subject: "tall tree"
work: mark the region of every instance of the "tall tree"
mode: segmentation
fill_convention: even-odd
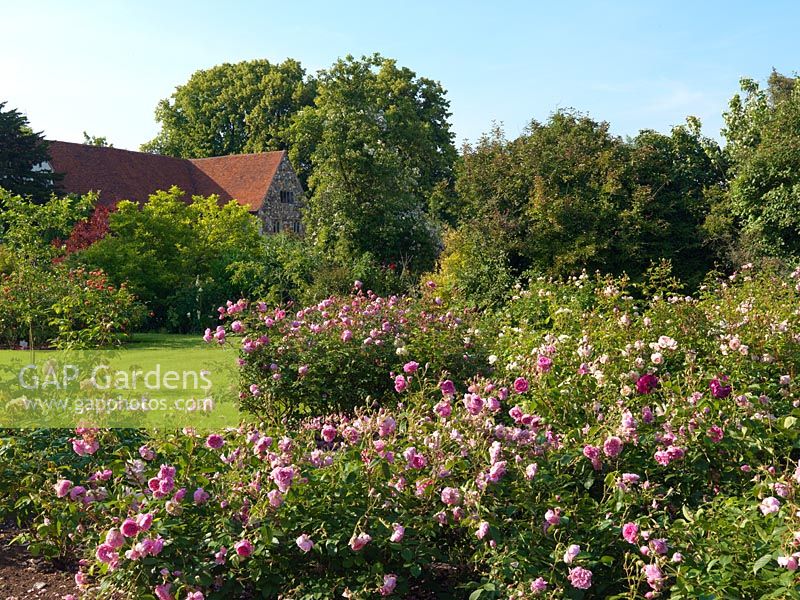
[[[699,119],[689,117],[686,125],[673,128],[670,136],[649,130],[642,131],[628,143],[628,178],[631,197],[630,204],[621,217],[624,227],[621,234],[627,254],[625,258],[626,268],[630,273],[644,273],[651,263],[663,258],[672,260],[674,273],[694,287],[722,256],[725,249],[708,241],[707,216],[726,187],[726,174],[722,151],[715,141],[701,135]]]
[[[724,180],[724,172],[713,160],[720,150],[699,134],[699,122],[691,119],[688,125],[675,128],[669,136],[643,130],[636,138],[627,141],[610,134],[608,124],[571,111],[558,111],[545,123],[533,121],[520,137],[508,142],[499,128],[482,138],[475,148],[465,147],[456,187],[465,205],[462,228],[486,227],[485,222],[502,223],[501,229],[492,233],[495,244],[504,249],[511,272],[518,275],[527,270],[561,277],[584,269],[641,275],[653,261],[663,258],[672,259],[680,275],[694,282],[709,265],[709,253],[703,246],[702,228],[707,208],[706,191]]]
[[[99,147],[112,147],[113,149],[113,144],[110,144],[106,136],[96,136],[90,135],[85,131],[83,132],[84,140],[83,144],[87,145]]]
[[[449,123],[449,103],[440,84],[397,65],[395,61],[376,55],[357,59],[349,55],[318,75],[318,94],[314,106],[303,109],[296,117],[292,129],[292,156],[308,154],[314,171],[309,181],[312,192],[306,223],[314,240],[323,246],[335,246],[350,254],[371,253],[380,263],[407,263],[414,268],[430,266],[435,256],[437,240],[428,211],[431,197],[451,180],[456,155]]]
[[[723,132],[728,143],[726,149],[730,156],[730,209],[740,222],[743,242],[753,254],[800,258],[800,87],[796,78],[788,78],[773,71],[767,89],[762,89],[757,82],[746,79],[741,80],[741,93],[734,96],[725,115],[726,128]]]
[[[277,65],[261,59],[232,64],[228,63],[195,72],[185,84],[178,86],[170,98],[161,100],[156,107],[155,116],[162,129],[155,138],[140,147],[143,151],[187,158],[199,158],[224,155],[286,149],[288,128],[292,117],[299,109],[312,103],[315,93],[315,81],[307,77],[299,61],[289,59]]]
[[[54,175],[48,171],[34,169],[50,159],[48,152],[48,146],[41,133],[34,132],[30,127],[26,116],[15,109],[5,110],[6,102],[0,102],[0,187],[18,195],[27,196],[40,203],[48,200],[54,187]]]

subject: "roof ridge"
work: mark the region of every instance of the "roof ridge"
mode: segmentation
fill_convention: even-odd
[[[275,150],[271,151],[267,151],[247,153],[230,154],[217,156],[198,158],[191,158],[185,159],[193,162],[198,161],[210,160],[215,159],[219,159],[249,156],[256,156],[276,154],[287,154],[287,150]]]
[[[138,155],[152,156],[183,161],[188,160],[184,158],[161,154],[132,150],[110,146],[99,146],[77,142],[71,142],[59,140],[45,140],[49,144],[64,144],[77,147],[91,151],[116,152],[123,152]]]

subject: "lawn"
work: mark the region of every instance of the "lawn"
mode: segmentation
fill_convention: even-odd
[[[122,347],[95,351],[38,350],[34,352],[11,350],[0,350],[0,369],[2,373],[0,391],[9,401],[0,412],[0,426],[69,427],[85,424],[90,415],[99,415],[101,425],[122,427],[159,425],[184,426],[220,426],[238,423],[239,415],[232,400],[236,392],[235,351],[230,347],[224,349],[204,343],[199,335],[156,334],[137,334]],[[220,410],[220,400],[224,400],[225,410]],[[214,413],[213,423],[209,422],[209,413]]]

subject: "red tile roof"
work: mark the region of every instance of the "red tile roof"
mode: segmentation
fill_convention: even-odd
[[[252,212],[260,208],[281,162],[285,155],[285,151],[276,151],[253,154],[244,154],[191,160],[197,174],[195,175],[199,187],[201,179],[219,187],[224,193],[214,192],[221,196],[228,195],[225,199],[234,198],[241,204],[249,207]],[[209,195],[204,191],[201,195]]]
[[[234,199],[254,212],[260,208],[285,152],[281,151],[200,159],[183,159],[105,147],[51,140],[49,148],[53,172],[65,174],[60,186],[64,192],[82,194],[92,191],[99,191],[101,204],[112,205],[123,199],[144,202],[150,194],[158,190],[166,190],[176,185],[188,196],[217,194],[224,202]]]

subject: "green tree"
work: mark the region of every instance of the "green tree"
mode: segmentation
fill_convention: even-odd
[[[430,199],[451,181],[456,154],[449,122],[448,102],[441,84],[418,76],[411,69],[398,67],[395,61],[376,55],[359,59],[348,56],[319,74],[318,93],[314,106],[303,109],[293,122],[291,154],[296,162],[299,155],[308,153],[313,169],[309,182],[311,190],[306,223],[313,241],[322,248],[335,248],[340,255],[354,257],[369,253],[380,263],[410,266],[413,270],[431,267],[437,251],[437,235],[429,211]]]
[[[105,136],[91,136],[85,131],[83,132],[84,140],[83,144],[92,146],[103,147],[113,147],[113,144],[110,144]]]
[[[145,204],[121,201],[109,218],[109,234],[101,240],[71,256],[70,260],[95,268],[100,268],[109,273],[115,284],[127,283],[130,290],[150,307],[152,314],[151,325],[168,327],[174,330],[195,330],[209,321],[216,306],[227,299],[249,295],[254,290],[241,287],[240,282],[234,282],[231,265],[244,261],[263,261],[263,246],[257,219],[235,201],[220,205],[217,197],[194,197],[190,203],[185,202],[181,191],[174,187],[170,191],[153,193]]]
[[[764,255],[788,258],[800,258],[800,89],[795,78],[788,78],[773,71],[767,89],[762,89],[757,82],[746,79],[741,80],[741,93],[734,96],[724,117],[726,126],[723,132],[727,141],[726,149],[730,157],[730,183],[729,209],[741,225],[741,243],[744,247],[742,254],[751,256]]]
[[[663,259],[671,260],[675,275],[694,288],[700,283],[706,272],[722,259],[727,248],[718,246],[719,239],[708,240],[708,216],[726,188],[726,167],[722,151],[716,142],[701,135],[699,119],[689,117],[687,125],[675,127],[669,136],[646,129],[628,143],[628,175],[630,194],[630,203],[619,216],[624,228],[620,231],[621,241],[620,247],[625,251],[624,269],[634,276],[644,273],[651,265]]]
[[[47,143],[40,132],[36,133],[30,128],[27,117],[15,109],[5,110],[6,102],[0,102],[0,187],[16,194],[30,197],[39,202],[46,202],[54,188],[54,180],[59,179],[48,171],[33,169],[50,160]]]
[[[584,269],[641,276],[652,262],[665,258],[674,261],[681,277],[696,283],[711,263],[714,256],[703,246],[705,217],[711,191],[724,184],[725,175],[718,146],[700,135],[699,122],[691,118],[688,125],[675,128],[669,136],[646,130],[630,141],[610,134],[608,124],[571,111],[558,111],[545,123],[533,121],[519,138],[508,141],[499,127],[481,138],[475,148],[465,147],[456,186],[465,208],[461,227],[478,228],[489,235],[487,223],[502,224],[491,231],[492,242],[501,247],[512,275],[518,276],[525,271],[557,276],[574,274]]]
[[[178,86],[170,98],[161,100],[156,107],[155,116],[162,129],[154,139],[142,145],[142,151],[187,158],[196,158],[288,149],[288,130],[292,117],[299,109],[312,103],[315,95],[315,80],[307,76],[299,61],[289,59],[277,65],[261,59],[231,64],[227,63],[195,72],[185,84]]]
[[[82,196],[49,197],[47,202],[39,204],[30,197],[22,197],[0,188],[0,204],[3,208],[0,212],[0,240],[5,248],[12,253],[16,261],[40,265],[49,263],[63,255],[63,250],[58,242],[68,236],[74,224],[89,215],[97,200],[97,196],[93,194]]]
[[[2,337],[4,342],[16,344],[22,338],[26,339],[31,347],[46,342],[54,333],[48,322],[54,317],[53,305],[66,291],[68,283],[63,269],[56,262],[64,253],[57,241],[68,235],[74,223],[88,215],[97,198],[91,195],[82,197],[68,196],[59,198],[54,196],[42,204],[35,203],[34,198],[17,195],[0,188],[0,230],[3,239],[0,248],[5,258],[5,275],[0,276],[5,297],[12,296],[14,301],[5,305],[0,297],[1,313],[0,324],[4,329]]]

